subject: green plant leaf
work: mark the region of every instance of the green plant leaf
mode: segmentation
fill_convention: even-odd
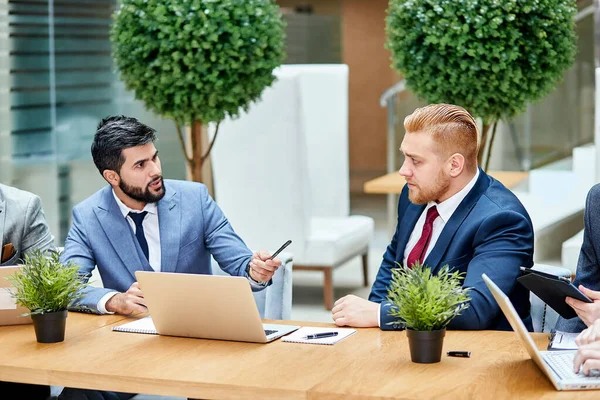
[[[423,331],[439,330],[446,327],[451,320],[469,306],[469,288],[462,288],[462,282],[465,274],[457,271],[452,271],[448,265],[442,267],[434,276],[430,269],[417,262],[410,269],[398,264],[398,268],[392,269],[392,279],[388,291],[387,300],[397,307],[390,310],[390,315],[398,318],[398,320],[406,324],[407,328]]]
[[[79,274],[79,266],[72,263],[62,264],[59,259],[60,255],[54,251],[47,254],[38,250],[26,255],[24,261],[25,266],[11,276],[7,278],[15,288],[12,295],[18,305],[27,308],[31,314],[41,314],[66,310],[71,303],[83,296],[83,291],[88,284],[86,279]]]
[[[390,0],[386,20],[387,49],[391,51],[392,66],[406,79],[407,85],[418,97],[429,103],[450,103],[460,105],[488,123],[511,117],[524,110],[528,103],[540,100],[555,88],[566,70],[573,64],[577,49],[574,17],[577,11],[576,0]]]
[[[114,15],[110,34],[115,62],[127,89],[134,91],[136,99],[142,100],[148,108],[158,114],[188,124],[197,119],[203,123],[218,122],[228,117],[236,117],[253,102],[259,99],[264,89],[274,83],[273,69],[279,66],[285,58],[285,24],[280,14],[279,6],[272,0],[122,0]]]

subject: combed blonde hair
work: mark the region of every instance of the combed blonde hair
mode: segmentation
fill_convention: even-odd
[[[463,155],[467,170],[474,170],[477,166],[477,157],[479,146],[479,132],[477,124],[475,120],[467,110],[460,106],[448,104],[432,104],[417,109],[405,118],[404,123],[406,133],[426,133],[431,135],[434,141],[439,147],[440,152],[444,157],[448,157],[456,153]]]

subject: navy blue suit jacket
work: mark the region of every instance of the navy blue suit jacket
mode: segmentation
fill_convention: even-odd
[[[470,288],[470,306],[450,322],[447,329],[479,330],[483,329],[512,330],[482,278],[483,273],[490,277],[509,297],[528,329],[533,330],[530,312],[529,291],[516,281],[522,266],[530,268],[533,264],[533,248],[534,240],[532,223],[527,212],[515,195],[502,184],[481,171],[475,185],[463,200],[444,227],[434,247],[424,262],[434,273],[447,263],[452,269],[467,273],[462,286]],[[412,204],[408,198],[408,188],[405,184],[400,197],[398,207],[398,220],[395,234],[385,253],[370,295],[368,299],[381,304],[380,323],[381,329],[398,329],[395,318],[389,315],[390,303],[386,300],[388,287],[391,280],[391,270],[402,263],[406,245],[417,221],[426,206]]]
[[[233,229],[221,210],[209,195],[205,185],[193,182],[170,180],[164,180],[166,194],[157,204],[160,233],[161,257],[161,271],[202,274],[212,274],[211,254],[226,273],[236,276],[246,276],[246,268],[253,254]],[[123,216],[115,200],[110,186],[106,186],[73,208],[73,220],[61,258],[62,262],[72,262],[80,266],[81,273],[89,278],[96,265],[103,282],[103,288],[90,287],[86,289],[84,297],[74,304],[70,309],[98,313],[97,303],[107,293],[113,291],[125,292],[136,281],[135,272],[139,270],[153,271],[129,224]]]

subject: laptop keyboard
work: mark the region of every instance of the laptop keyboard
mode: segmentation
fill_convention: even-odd
[[[267,336],[268,336],[272,334],[277,332],[277,330],[269,330],[265,329],[264,331],[266,335]]]
[[[598,370],[592,370],[589,376],[587,376],[582,373],[573,373],[573,361],[575,353],[552,352],[548,352],[544,353],[544,357],[550,366],[554,369],[557,374],[562,379],[585,378],[592,378],[597,379],[600,375]]]

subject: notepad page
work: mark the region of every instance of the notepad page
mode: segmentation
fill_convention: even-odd
[[[576,337],[580,334],[576,333],[571,333],[559,331],[556,331],[553,335],[552,339],[548,348],[551,350],[575,350],[579,348],[575,341]]]
[[[288,335],[283,337],[280,341],[286,342],[311,344],[332,345],[355,333],[356,329],[346,328],[333,328],[311,327],[301,327],[301,328]],[[319,333],[324,333],[326,332],[338,332],[338,335],[319,339],[303,339],[308,335]]]
[[[125,324],[113,327],[112,330],[116,331],[125,332],[137,333],[150,334],[159,334],[156,330],[153,322],[150,316],[149,316]]]

